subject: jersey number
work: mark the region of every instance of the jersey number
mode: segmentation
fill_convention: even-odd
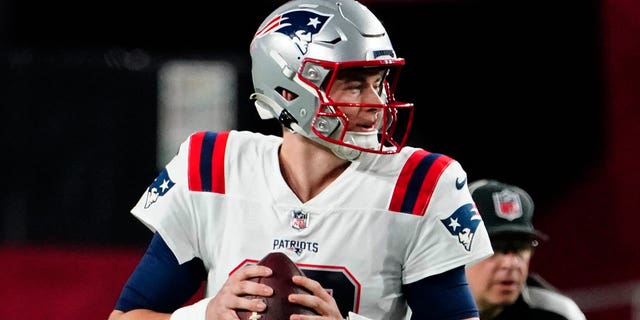
[[[343,317],[347,317],[349,310],[358,314],[360,291],[360,285],[353,277],[353,276],[342,269],[333,270],[329,269],[307,268],[309,267],[299,266],[306,276],[319,282],[334,298]]]

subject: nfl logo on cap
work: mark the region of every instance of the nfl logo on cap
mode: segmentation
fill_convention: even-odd
[[[512,191],[506,189],[500,192],[493,193],[493,200],[496,213],[499,217],[512,221],[523,216],[522,210],[522,206],[519,195]]]

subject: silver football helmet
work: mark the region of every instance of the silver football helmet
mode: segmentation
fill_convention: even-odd
[[[355,0],[293,0],[282,5],[267,17],[257,31],[251,43],[252,74],[255,91],[251,96],[262,119],[277,118],[286,128],[328,147],[339,157],[349,160],[357,159],[363,151],[381,154],[391,154],[399,152],[406,142],[413,115],[413,104],[395,101],[394,93],[400,69],[404,64],[404,59],[397,58],[385,28],[369,9]],[[355,68],[384,70],[385,77],[379,93],[381,104],[341,103],[332,99],[329,92],[339,70]],[[364,132],[347,131],[350,119],[340,110],[340,106],[371,108],[380,108],[382,112],[376,125],[376,130]]]

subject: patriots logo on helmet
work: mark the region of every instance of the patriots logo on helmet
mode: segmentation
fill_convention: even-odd
[[[150,207],[154,203],[158,200],[158,198],[166,194],[175,184],[170,178],[166,169],[163,169],[159,174],[157,178],[151,183],[147,190],[147,195],[144,207],[146,209]]]
[[[441,221],[450,233],[458,238],[459,243],[461,243],[467,251],[471,251],[471,245],[476,231],[479,224],[482,220],[476,208],[471,204],[465,204],[459,208],[446,219],[441,219]]]
[[[303,55],[307,53],[309,43],[313,42],[313,36],[321,31],[326,22],[334,15],[326,15],[310,10],[297,9],[297,10],[288,11],[275,17],[255,34],[255,38],[261,37],[267,34],[275,32],[281,33],[288,36],[294,43]]]

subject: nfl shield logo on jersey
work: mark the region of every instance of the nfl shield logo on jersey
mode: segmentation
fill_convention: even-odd
[[[291,212],[292,218],[291,227],[294,229],[298,230],[302,230],[306,228],[308,224],[308,214],[304,212],[301,210],[294,210]]]
[[[512,221],[519,218],[523,215],[522,209],[522,205],[518,194],[512,191],[508,190],[504,190],[500,192],[493,193],[493,200],[496,213],[499,217]]]

